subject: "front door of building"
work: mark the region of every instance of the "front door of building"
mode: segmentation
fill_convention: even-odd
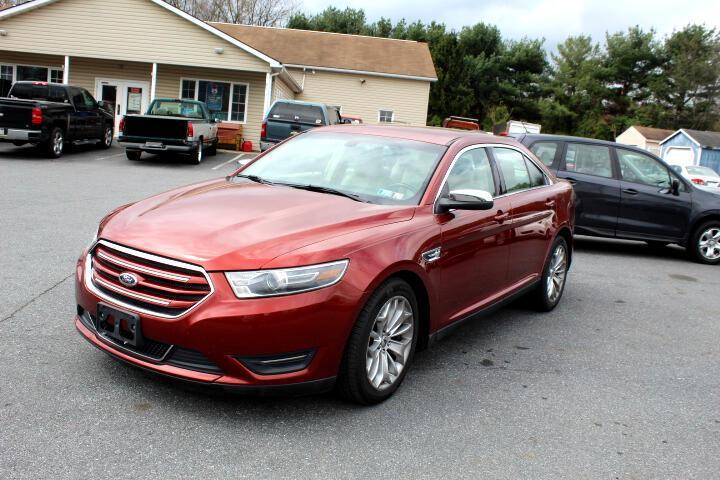
[[[97,78],[95,95],[98,100],[103,102],[115,113],[115,125],[114,129],[116,136],[118,133],[120,119],[125,115],[130,114],[142,114],[147,110],[149,102],[149,82],[143,82],[127,80],[109,79]]]

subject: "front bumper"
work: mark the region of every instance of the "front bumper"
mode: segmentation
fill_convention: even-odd
[[[80,334],[93,345],[120,360],[166,376],[201,384],[257,393],[317,391],[331,389],[338,371],[345,344],[357,314],[355,305],[359,303],[362,293],[345,282],[320,290],[282,297],[240,300],[236,298],[222,273],[208,272],[216,290],[196,308],[176,318],[163,318],[130,309],[94,292],[85,285],[85,254],[77,263],[76,282],[76,297],[78,308],[75,325]],[[151,358],[116,344],[98,331],[90,314],[96,312],[99,302],[140,316],[143,337],[178,349],[199,352],[217,367],[217,371],[206,369],[187,368],[173,364],[171,350],[161,358]],[[299,369],[285,373],[259,373],[256,361],[271,358],[290,358],[294,352],[311,352],[310,360]]]
[[[0,127],[0,141],[7,141],[14,142],[23,141],[31,143],[39,143],[42,139],[42,130],[37,130],[15,129],[10,128],[6,129]]]

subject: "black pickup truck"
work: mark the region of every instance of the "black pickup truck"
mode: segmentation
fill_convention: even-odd
[[[11,142],[17,146],[28,144],[37,145],[49,158],[58,158],[63,154],[66,143],[78,144],[83,143],[99,143],[102,148],[108,148],[112,145],[114,119],[112,113],[99,103],[84,89],[68,85],[43,82],[16,82],[11,88],[6,98],[0,98],[0,142]]]

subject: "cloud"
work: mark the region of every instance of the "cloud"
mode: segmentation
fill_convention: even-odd
[[[496,24],[506,38],[519,39],[524,37],[535,38],[545,38],[547,46],[552,49],[570,35],[586,34],[598,41],[602,40],[607,32],[623,31],[632,26],[639,25],[646,30],[653,28],[661,35],[665,35],[690,23],[702,23],[715,28],[720,27],[720,2],[704,0],[686,0],[680,4],[675,0],[585,0],[573,1],[551,0],[433,0],[366,0],[362,1],[344,0],[304,0],[304,10],[309,13],[318,13],[331,4],[339,8],[350,7],[364,9],[370,21],[374,21],[383,16],[397,21],[403,18],[412,21],[419,19],[425,22],[440,21],[455,29],[480,22]]]

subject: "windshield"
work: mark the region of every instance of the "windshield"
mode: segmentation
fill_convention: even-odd
[[[188,118],[195,118],[199,119],[203,118],[203,110],[200,103],[177,100],[156,100],[151,105],[147,114],[154,116],[172,116]]]
[[[702,166],[688,166],[687,169],[688,173],[692,175],[698,175],[712,177],[716,177],[720,178],[720,175],[710,168]]]
[[[296,137],[276,147],[242,171],[241,175],[254,177],[273,183],[320,187],[335,190],[356,197],[365,202],[389,205],[409,205],[418,204],[436,167],[446,148],[442,146],[415,141],[358,134],[315,132]]]

